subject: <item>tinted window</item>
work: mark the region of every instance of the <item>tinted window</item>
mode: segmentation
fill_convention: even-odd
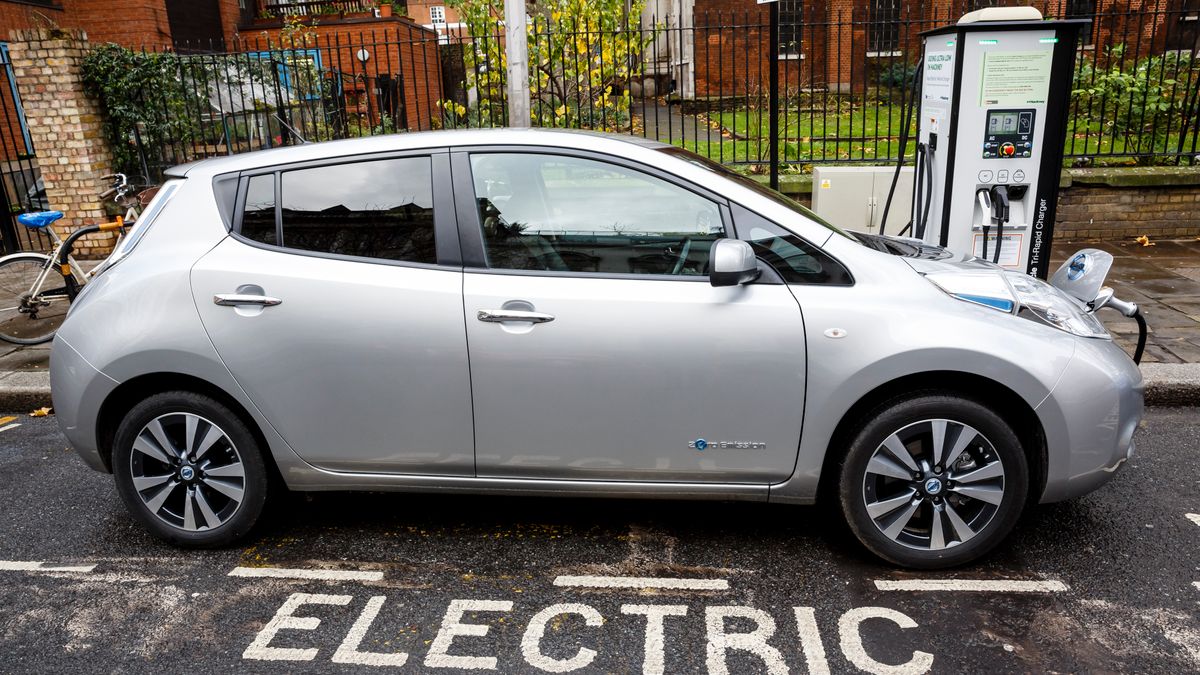
[[[431,159],[426,156],[334,165],[282,172],[282,245],[289,248],[352,256],[435,264],[434,230]]]
[[[550,155],[505,153],[472,155],[471,164],[488,264],[492,268],[626,274],[707,275],[711,243],[725,235],[718,205],[690,191],[638,171],[596,160]]]
[[[241,234],[253,240],[268,244],[277,244],[275,182],[275,174],[252,176],[248,182],[247,192],[240,230]]]
[[[733,204],[731,208],[741,238],[750,243],[758,258],[770,264],[787,283],[803,284],[852,285],[854,281],[846,268],[824,252],[793,233],[739,205]]]

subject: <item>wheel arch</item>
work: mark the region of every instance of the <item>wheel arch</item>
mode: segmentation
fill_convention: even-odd
[[[185,391],[208,396],[230,409],[246,425],[258,443],[271,478],[282,483],[282,477],[264,433],[254,418],[240,402],[219,387],[201,378],[191,375],[173,372],[158,372],[141,375],[124,381],[110,392],[101,405],[97,416],[96,433],[97,448],[106,468],[111,472],[114,439],[122,419],[139,402],[157,394],[170,391]]]
[[[950,393],[976,401],[997,411],[1000,416],[1011,424],[1022,445],[1028,461],[1030,474],[1029,502],[1036,502],[1045,489],[1048,465],[1046,436],[1041,422],[1033,407],[1011,388],[990,378],[962,371],[927,371],[902,376],[879,385],[858,399],[842,416],[829,440],[821,467],[817,500],[825,503],[836,498],[838,476],[834,469],[844,456],[858,422],[870,411],[886,403],[914,397],[923,393]]]

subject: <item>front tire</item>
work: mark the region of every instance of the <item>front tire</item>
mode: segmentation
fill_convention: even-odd
[[[1011,531],[1023,509],[1028,493],[1029,474],[1026,456],[1016,433],[997,413],[979,402],[948,394],[928,393],[887,403],[869,414],[852,442],[842,464],[839,481],[840,502],[844,518],[859,541],[879,557],[902,566],[920,569],[944,568],[971,562],[995,548]]]
[[[183,390],[156,394],[133,406],[119,425],[114,442],[113,469],[118,490],[130,513],[158,537],[178,546],[202,548],[228,545],[246,535],[257,522],[267,498],[268,480],[259,444],[244,422],[224,405],[209,397]]]

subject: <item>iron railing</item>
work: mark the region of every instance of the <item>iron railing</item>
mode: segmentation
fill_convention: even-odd
[[[903,107],[910,103],[922,32],[956,20],[968,7],[920,6],[895,0],[873,0],[860,10],[841,12],[796,3],[780,39],[778,110],[769,110],[768,13],[761,9],[657,18],[626,17],[600,25],[534,16],[529,31],[532,126],[599,129],[659,139],[732,164],[888,163],[915,150],[912,141],[902,148]],[[151,122],[129,134],[128,141],[139,147],[139,166],[124,167],[132,173],[156,174],[165,164],[298,142],[436,128],[508,126],[502,25],[436,32],[404,22],[379,23],[377,29],[318,36],[288,50],[262,38],[239,41],[236,51],[172,56],[179,72],[179,91],[143,91],[140,98]],[[1195,14],[1180,0],[1162,0],[1143,9],[1115,8],[1091,13],[1080,42],[1064,152],[1068,164],[1192,163],[1198,154],[1200,81]],[[1078,15],[1087,3],[1057,0],[1044,9],[1047,16]],[[767,136],[773,111],[778,120],[779,154],[771,158]],[[197,51],[202,45],[185,45],[176,51]]]

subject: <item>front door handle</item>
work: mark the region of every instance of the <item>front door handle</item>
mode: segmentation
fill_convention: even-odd
[[[261,295],[233,293],[235,294],[216,294],[213,299],[214,304],[221,306],[256,305],[263,306],[275,306],[281,304],[282,300],[278,298]]]
[[[511,310],[478,310],[477,317],[478,321],[495,323],[506,322],[525,322],[537,324],[550,322],[556,318],[553,315],[531,311]]]

